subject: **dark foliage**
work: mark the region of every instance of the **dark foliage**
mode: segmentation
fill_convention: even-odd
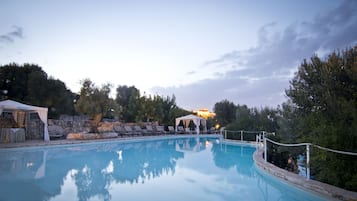
[[[357,152],[357,46],[343,51],[333,52],[324,61],[317,56],[313,56],[310,61],[304,60],[295,76],[290,84],[290,88],[286,92],[293,104],[297,125],[297,137],[301,140],[305,140],[321,146],[344,151]],[[357,157],[346,160],[344,155],[323,151],[315,150],[311,163],[313,174],[318,180],[352,190],[357,191]]]
[[[21,65],[14,63],[2,66],[0,66],[0,100],[10,99],[27,104],[35,105],[44,107],[48,107],[48,114],[49,118],[55,118],[62,114],[73,114],[74,112],[73,102],[75,95],[71,91],[66,88],[65,84],[61,81],[47,76],[47,74],[38,65],[32,64],[27,64]]]

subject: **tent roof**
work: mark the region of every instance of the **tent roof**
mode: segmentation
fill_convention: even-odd
[[[0,108],[4,109],[5,110],[16,110],[33,111],[48,111],[48,108],[34,106],[28,105],[14,101],[10,100],[0,101]]]
[[[180,120],[191,119],[195,119],[206,120],[203,118],[195,115],[189,114],[191,115],[188,115],[176,118],[176,120]]]

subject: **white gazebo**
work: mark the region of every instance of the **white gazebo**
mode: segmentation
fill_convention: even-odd
[[[188,127],[191,120],[195,124],[196,128],[196,133],[199,134],[200,132],[200,125],[202,125],[205,132],[207,132],[206,121],[207,120],[201,117],[190,114],[191,115],[188,115],[176,118],[176,125],[175,130],[177,133],[177,128],[181,120],[183,123],[184,127]]]
[[[13,115],[16,122],[17,120],[17,112],[31,112],[38,113],[39,116],[41,120],[44,124],[44,132],[43,137],[44,135],[44,141],[50,141],[48,130],[47,118],[48,112],[48,108],[33,106],[20,103],[15,101],[10,100],[6,100],[4,101],[0,101],[0,115],[1,115],[3,111],[11,111]]]

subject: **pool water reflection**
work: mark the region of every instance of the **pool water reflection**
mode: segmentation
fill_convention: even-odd
[[[297,200],[324,200],[324,199],[282,183],[271,177],[260,173],[256,169],[252,157],[255,147],[221,144],[217,138],[180,138],[176,139],[167,139],[131,142],[115,142],[53,147],[26,148],[6,150],[0,150],[0,200],[130,200],[183,200],[187,201],[192,200]]]

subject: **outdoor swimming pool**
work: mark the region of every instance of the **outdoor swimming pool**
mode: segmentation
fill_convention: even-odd
[[[285,200],[289,201],[296,200],[327,200],[284,183],[260,171],[255,167],[252,156],[255,147],[224,144],[220,143],[218,138],[200,137],[202,138],[175,138],[150,140],[105,142],[62,146],[27,148],[5,149],[0,150],[0,199],[9,201],[16,200],[82,200],[152,200],[156,201],[165,200],[189,201],[208,200],[216,201],[245,200]]]

